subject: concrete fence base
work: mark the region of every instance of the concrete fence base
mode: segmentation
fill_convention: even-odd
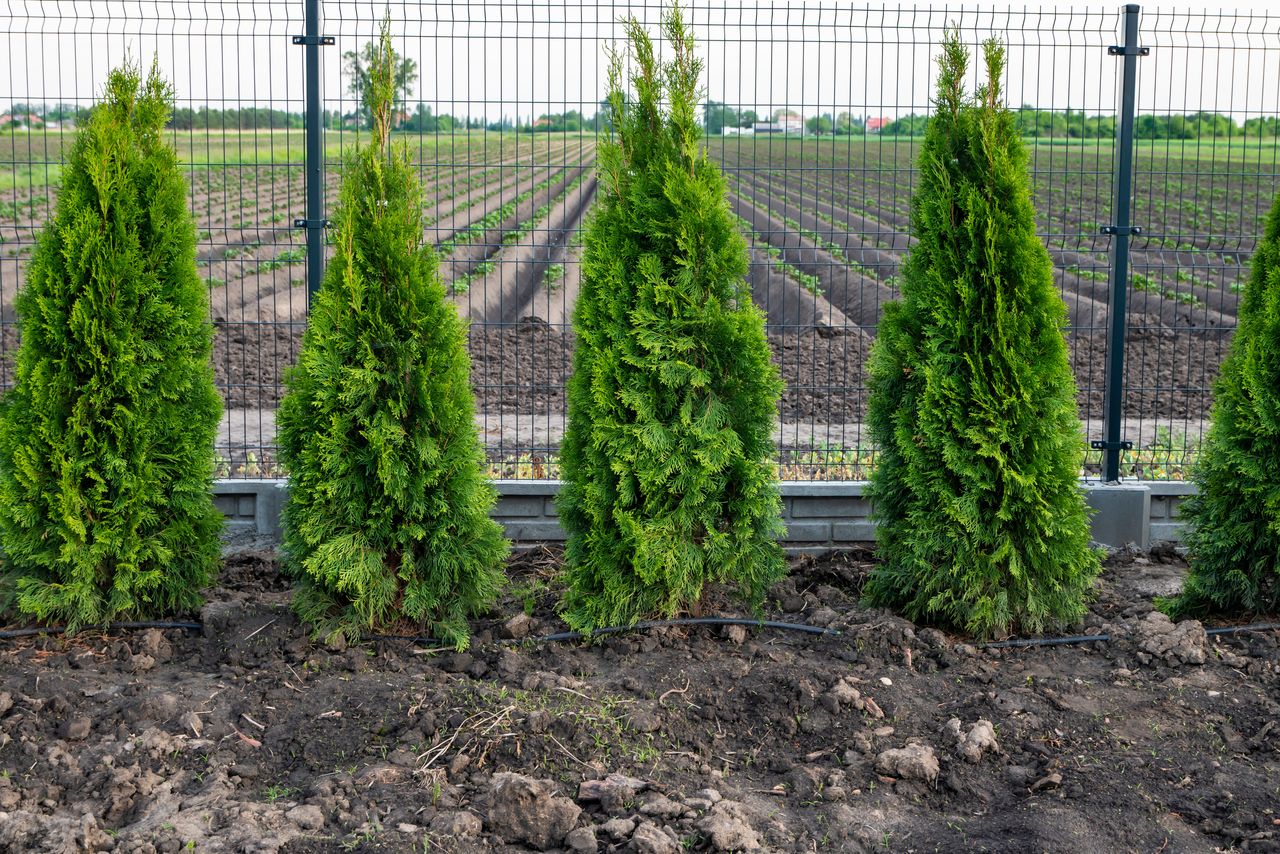
[[[1179,503],[1195,491],[1192,483],[1149,481],[1110,485],[1083,483],[1087,501],[1095,511],[1091,521],[1095,541],[1115,549],[1130,545],[1145,549],[1157,541],[1180,541],[1182,528],[1177,513]],[[874,542],[875,525],[869,518],[871,507],[865,496],[866,482],[790,482],[780,484],[788,533],[783,544],[791,551],[817,551]],[[555,512],[554,498],[562,486],[559,481],[495,481],[500,497],[493,516],[504,525],[508,537],[517,543],[560,542],[566,537]],[[268,537],[278,537],[288,482],[278,479],[228,479],[215,482],[214,503],[224,514],[230,527]]]

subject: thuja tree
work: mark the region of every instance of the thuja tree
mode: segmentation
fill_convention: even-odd
[[[348,157],[331,232],[335,251],[313,305],[297,365],[290,370],[278,415],[280,454],[289,476],[290,491],[284,517],[284,549],[297,581],[295,610],[323,636],[352,638],[404,618],[425,625],[462,649],[468,641],[467,618],[486,607],[497,593],[508,548],[499,526],[487,516],[497,497],[483,475],[483,452],[474,423],[465,326],[446,298],[435,255],[424,241],[423,198],[405,145],[389,142],[394,86],[394,59],[387,20],[384,24],[365,93],[375,122],[371,140]]]
[[[16,357],[16,385],[0,407],[0,542],[6,586],[22,612],[76,626],[163,613],[194,607],[217,566],[222,518],[212,504],[213,442],[221,408],[210,365],[211,339],[206,289],[196,270],[195,231],[176,154],[162,137],[174,95],[154,66],[144,82],[140,70],[128,65],[109,74],[103,99],[78,135],[67,160],[53,220],[41,235],[29,268],[28,282],[16,302],[22,341]]]
[[[1179,514],[1190,526],[1186,539],[1190,571],[1179,597],[1158,603],[1173,616],[1201,615],[1211,611],[1269,613],[1280,611],[1280,199],[1278,195],[1265,224],[1265,234],[1253,258],[1251,274],[1240,305],[1238,328],[1215,385],[1211,425],[1193,476],[1199,492],[1183,504]]]
[[[1078,620],[1100,560],[1090,545],[1087,511],[1078,482],[1083,450],[1064,335],[1065,307],[1053,283],[1051,261],[1036,234],[1023,148],[1014,117],[1001,103],[1000,81],[1005,65],[1004,47],[994,40],[984,43],[986,82],[971,98],[962,88],[969,54],[953,30],[944,38],[934,113],[919,153],[919,184],[912,200],[911,229],[917,243],[903,267],[901,301],[887,306],[870,359],[869,427],[881,454],[871,482],[880,558],[864,590],[869,603],[899,608],[912,618],[953,625],[982,637],[1039,629]]]
[[[608,101],[613,131],[599,146],[600,199],[585,234],[581,291],[574,314],[576,343],[568,396],[568,422],[560,453],[566,485],[557,501],[567,534],[565,620],[576,628],[589,629],[697,608],[706,582],[730,581],[753,603],[785,570],[776,538],[781,532],[779,492],[773,482],[771,430],[782,383],[770,361],[761,312],[752,304],[746,284],[747,251],[727,206],[724,180],[701,146],[696,106],[700,63],[677,7],[665,15],[663,29],[673,58],[660,63],[649,35],[634,18],[626,25],[632,57],[632,96],[625,91],[620,56],[611,57]]]

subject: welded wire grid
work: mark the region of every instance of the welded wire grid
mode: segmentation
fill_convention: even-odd
[[[1280,150],[1276,136],[1280,99],[1280,15],[1256,13],[1231,14],[1144,9],[1141,41],[1152,53],[1139,61],[1137,141],[1135,147],[1133,222],[1144,230],[1133,242],[1125,392],[1125,436],[1145,447],[1140,473],[1150,477],[1180,476],[1196,455],[1208,423],[1212,386],[1235,326],[1249,263],[1280,182]]]
[[[4,388],[13,383],[12,362],[18,339],[13,307],[37,238],[52,215],[61,168],[86,109],[102,92],[108,72],[129,57],[146,73],[154,60],[176,93],[170,136],[188,181],[197,234],[197,269],[208,285],[214,336],[213,369],[227,408],[215,442],[220,475],[253,476],[274,473],[274,411],[281,395],[281,371],[295,359],[305,318],[304,236],[291,227],[303,206],[302,64],[300,50],[290,46],[289,35],[300,31],[300,4],[283,0],[180,2],[12,0],[0,9],[1,74],[0,111],[11,113],[14,102],[38,107],[24,112],[58,116],[0,133],[0,378]]]
[[[774,357],[787,383],[777,430],[783,478],[863,478],[875,456],[864,428],[866,360],[883,304],[896,297],[899,267],[909,248],[909,206],[922,123],[929,113],[943,27],[955,23],[975,54],[969,84],[979,85],[981,40],[1002,37],[1010,51],[1004,98],[1021,113],[1041,233],[1068,308],[1068,334],[1087,438],[1101,438],[1110,240],[1097,231],[1110,220],[1119,63],[1105,48],[1120,42],[1118,9],[987,11],[970,8],[901,9],[702,2],[685,7],[705,60],[707,151],[725,169],[731,206],[751,247],[751,293],[764,311]],[[570,320],[579,285],[582,226],[595,194],[594,161],[608,47],[623,44],[622,16],[632,13],[655,35],[663,12],[659,4],[324,2],[321,32],[336,39],[322,55],[327,201],[336,197],[342,153],[367,134],[351,71],[389,10],[396,51],[413,66],[398,109],[396,138],[406,143],[424,184],[428,239],[437,246],[450,297],[468,320],[478,418],[495,476],[554,477],[572,347]],[[154,52],[192,122],[171,132],[189,176],[216,328],[215,365],[228,408],[216,449],[230,475],[274,474],[274,414],[305,323],[304,234],[290,225],[303,215],[303,50],[289,41],[304,30],[301,2],[13,2],[0,15],[10,61],[0,103],[87,104],[127,48],[146,61]],[[1178,478],[1199,441],[1209,403],[1209,387],[1234,322],[1239,283],[1275,184],[1276,137],[1211,135],[1207,139],[1139,141],[1134,216],[1145,232],[1134,243],[1125,436],[1140,446],[1126,457],[1127,474]],[[1237,123],[1276,111],[1275,18],[1143,12],[1142,34],[1154,52],[1140,61],[1139,114],[1226,113]],[[0,382],[12,383],[13,301],[39,227],[48,218],[70,129],[65,126],[0,134],[1,348]],[[216,129],[208,110],[239,110],[233,129]]]

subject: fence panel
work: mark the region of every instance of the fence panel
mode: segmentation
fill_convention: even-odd
[[[899,267],[909,248],[909,207],[920,135],[931,108],[933,62],[944,26],[955,23],[973,48],[990,35],[1005,39],[1011,63],[1005,90],[1026,137],[1040,231],[1067,305],[1069,340],[1087,438],[1101,438],[1109,293],[1108,238],[1098,228],[1110,222],[1118,69],[1106,47],[1120,42],[1118,9],[1018,10],[852,8],[843,4],[701,3],[687,7],[705,59],[707,151],[723,168],[751,251],[751,292],[766,314],[771,346],[787,383],[778,424],[781,474],[790,479],[864,478],[874,454],[864,430],[866,360],[883,304],[896,297]],[[554,477],[572,349],[570,318],[579,283],[582,229],[596,191],[593,171],[607,48],[622,41],[621,15],[629,13],[656,32],[659,4],[363,2],[327,1],[319,31],[335,41],[321,50],[326,204],[336,196],[342,154],[364,134],[357,74],[385,7],[407,72],[396,137],[407,144],[426,188],[428,238],[438,247],[451,299],[470,321],[473,382],[493,475],[522,478]],[[72,124],[127,52],[147,63],[155,55],[178,95],[172,138],[187,169],[216,330],[215,363],[228,410],[216,449],[231,475],[274,474],[274,413],[306,322],[305,235],[292,221],[305,217],[303,103],[303,2],[112,1],[89,3],[13,2],[0,12],[0,31],[12,60],[0,70],[0,109],[20,118],[0,136],[0,385],[9,385],[17,338],[12,306],[37,235],[51,210]],[[1141,33],[1153,54],[1140,61],[1133,221],[1144,229],[1134,243],[1122,434],[1139,446],[1124,459],[1127,475],[1181,477],[1202,433],[1211,383],[1234,325],[1239,286],[1276,181],[1277,19],[1143,11]]]

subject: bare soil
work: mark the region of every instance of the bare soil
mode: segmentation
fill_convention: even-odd
[[[226,568],[199,617],[204,630],[97,634],[0,641],[0,851],[166,851],[497,851],[869,851],[1132,852],[1280,851],[1280,647],[1273,631],[1204,639],[1193,622],[1152,630],[1151,596],[1176,588],[1185,567],[1174,553],[1112,555],[1082,630],[1111,633],[1113,642],[1011,650],[979,649],[964,640],[857,604],[871,558],[859,552],[793,559],[791,576],[771,591],[765,616],[838,630],[824,637],[756,628],[668,628],[607,637],[596,644],[513,642],[564,628],[555,615],[559,553],[539,547],[510,562],[511,586],[494,613],[475,623],[472,649],[462,654],[410,639],[379,640],[345,649],[314,644],[289,611],[289,590],[270,547],[230,549]],[[716,590],[705,603],[707,614],[739,614],[731,599]]]

